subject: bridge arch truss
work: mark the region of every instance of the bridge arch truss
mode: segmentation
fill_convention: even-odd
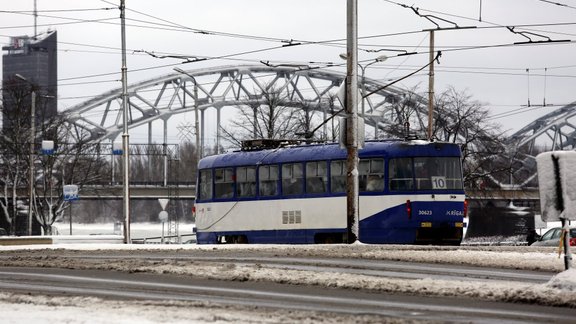
[[[165,143],[169,119],[175,115],[198,110],[200,117],[200,129],[201,149],[205,145],[204,141],[207,122],[206,114],[211,108],[216,110],[216,146],[220,148],[222,115],[222,108],[244,105],[256,106],[264,103],[262,94],[271,89],[281,92],[287,99],[284,105],[298,109],[304,104],[321,113],[324,120],[330,116],[330,111],[340,111],[342,107],[334,98],[345,77],[342,73],[322,69],[302,69],[294,67],[246,66],[223,66],[169,74],[141,82],[129,85],[128,90],[129,103],[128,124],[130,129],[148,125],[148,141],[152,142],[153,122],[163,120],[163,134]],[[390,129],[397,129],[407,121],[417,129],[424,130],[427,120],[424,101],[414,94],[396,87],[387,87],[381,82],[366,78],[362,94],[378,90],[364,100],[363,113],[367,126],[372,127],[374,137],[387,137]],[[116,89],[74,106],[67,110],[69,123],[83,130],[86,138],[93,142],[115,140],[123,132],[122,89]],[[406,105],[410,106],[411,114],[406,118]],[[193,95],[195,86],[197,91],[197,96]]]
[[[509,138],[507,144],[511,162],[511,179],[508,185],[514,187],[537,187],[536,159],[537,154],[548,151],[567,150],[576,150],[576,102],[575,102],[559,108],[543,116],[536,119],[513,134]]]

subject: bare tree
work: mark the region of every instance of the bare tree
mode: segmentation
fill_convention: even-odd
[[[61,218],[68,202],[64,200],[63,191],[64,184],[77,184],[81,189],[84,185],[100,181],[105,173],[108,163],[100,154],[99,149],[94,149],[95,146],[87,143],[88,134],[78,128],[70,128],[65,121],[66,116],[62,114],[54,116],[47,113],[44,99],[42,95],[37,95],[36,102],[37,117],[35,132],[31,134],[30,112],[31,106],[30,98],[32,89],[39,94],[43,91],[35,86],[23,85],[11,79],[3,81],[4,104],[2,108],[3,126],[0,142],[2,157],[0,204],[3,216],[3,223],[7,224],[10,234],[24,233],[25,223],[21,222],[17,229],[16,220],[22,209],[31,204],[34,218],[46,234],[52,234],[52,226],[57,219]],[[30,185],[29,170],[30,157],[33,157],[34,169],[32,188],[36,199],[32,201],[19,201],[18,196],[23,194]],[[56,147],[56,152],[51,155],[40,154],[40,144],[41,140],[52,140]],[[34,152],[29,151],[31,138],[34,138]]]
[[[223,127],[224,137],[235,146],[240,146],[242,141],[248,139],[292,139],[297,138],[296,134],[301,128],[300,121],[298,117],[298,109],[293,108],[286,105],[288,99],[285,93],[278,90],[273,87],[265,87],[265,89],[260,91],[257,96],[260,100],[256,103],[249,105],[242,105],[238,106],[238,117],[232,120],[229,127]]]
[[[466,188],[476,188],[487,185],[492,177],[501,177],[509,172],[512,164],[501,159],[505,149],[503,142],[504,137],[499,124],[489,122],[490,111],[481,103],[475,100],[465,91],[459,91],[450,86],[447,90],[436,96],[434,105],[435,112],[433,124],[433,138],[440,141],[460,144],[463,152],[463,170]],[[401,97],[395,98],[388,120],[384,122],[386,126],[386,134],[381,134],[381,138],[391,136],[403,138],[415,136],[421,138],[427,138],[427,123],[424,123],[427,112],[426,102],[417,93],[417,89],[413,88]]]
[[[488,177],[509,172],[510,164],[495,163],[499,157],[505,153],[505,148],[502,144],[504,137],[499,124],[489,122],[490,111],[481,103],[472,99],[472,96],[464,91],[457,91],[454,87],[450,87],[435,98],[435,116],[433,132],[434,136],[441,141],[461,144],[463,151],[463,161],[465,181],[468,188],[473,188],[485,185]]]
[[[44,234],[48,235],[52,233],[53,224],[64,216],[64,212],[69,206],[69,202],[64,199],[63,190],[65,185],[74,184],[78,186],[81,194],[84,187],[88,185],[101,184],[108,176],[108,170],[110,170],[108,152],[99,145],[86,142],[89,134],[84,134],[82,130],[76,128],[70,129],[67,123],[65,114],[61,114],[43,122],[43,140],[52,140],[56,146],[55,152],[50,155],[38,155],[36,160],[38,165],[34,186],[35,190],[34,213],[37,221],[43,229]]]
[[[190,141],[180,143],[179,153],[180,151],[180,162],[178,165],[178,181],[183,182],[188,182],[193,183],[195,182],[198,162],[197,157],[197,152],[198,148]]]
[[[3,223],[9,233],[16,234],[16,218],[19,211],[19,207],[25,207],[24,202],[18,200],[18,189],[22,188],[26,183],[26,178],[28,167],[28,153],[30,133],[30,109],[25,100],[31,90],[12,78],[3,81],[3,87],[4,103],[2,106],[2,113],[3,127],[0,142],[1,155],[0,160],[2,167],[0,171],[2,190],[0,200],[0,206],[2,210],[3,218]],[[5,104],[10,102],[9,109]]]
[[[417,88],[415,87],[405,93],[400,97],[390,97],[393,102],[389,120],[385,122],[386,124],[386,133],[379,136],[379,138],[385,138],[391,136],[401,138],[405,138],[425,134],[425,126],[419,118],[418,113],[424,110],[423,102],[420,95],[417,92]]]

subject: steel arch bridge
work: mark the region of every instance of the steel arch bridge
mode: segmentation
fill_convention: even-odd
[[[535,157],[542,152],[560,150],[572,150],[576,149],[576,102],[573,102],[549,113],[533,121],[510,136],[506,144],[508,148],[509,158],[512,162],[512,171],[511,178],[521,179],[518,183],[500,184],[504,187],[508,186],[517,187],[535,187],[537,184],[536,162]]]
[[[342,73],[317,69],[304,69],[296,67],[273,67],[261,65],[257,66],[228,66],[186,71],[186,73],[172,73],[128,86],[128,125],[129,129],[148,125],[148,140],[152,142],[153,122],[159,120],[163,121],[163,134],[165,143],[168,126],[167,121],[175,115],[199,110],[201,147],[204,147],[205,131],[207,123],[206,113],[213,108],[216,112],[216,146],[220,148],[222,115],[222,108],[245,105],[256,106],[265,104],[263,94],[270,89],[280,92],[286,99],[283,105],[300,110],[304,105],[322,114],[324,120],[342,108],[338,100],[334,100],[337,92],[345,77]],[[98,142],[116,139],[123,131],[122,89],[115,89],[72,107],[66,111],[69,124],[83,130],[84,140]],[[376,92],[365,99],[362,110],[367,126],[373,127],[375,137],[387,136],[377,132],[390,129],[391,125],[402,125],[405,121],[399,103],[411,98],[410,104],[419,105],[422,100],[414,100],[407,92],[396,87],[388,87],[378,90],[386,85],[373,79],[366,79],[361,93]],[[427,112],[417,109],[410,117],[410,125],[418,125],[422,130],[427,124]]]
[[[216,130],[216,148],[221,147],[222,110],[226,107],[265,105],[263,94],[272,89],[282,93],[285,99],[284,105],[300,110],[304,105],[321,113],[323,121],[342,109],[341,104],[335,97],[345,78],[345,74],[326,69],[313,69],[285,66],[246,65],[215,67],[168,74],[128,86],[128,125],[130,129],[148,126],[148,144],[153,142],[154,121],[163,121],[163,143],[167,144],[168,120],[175,115],[198,111],[200,128],[199,135],[201,150],[205,145],[206,126],[213,122]],[[503,144],[509,155],[501,158],[511,161],[512,167],[509,183],[494,181],[502,187],[518,188],[535,185],[535,155],[542,151],[576,149],[576,102],[537,119],[514,134]],[[360,109],[367,126],[372,128],[375,139],[403,135],[404,125],[409,124],[413,133],[425,139],[428,115],[427,100],[409,91],[390,86],[376,80],[367,78],[359,83],[361,94],[375,92],[364,99]],[[122,91],[119,87],[66,110],[69,126],[77,127],[83,131],[83,139],[92,142],[115,141],[123,131]],[[216,111],[215,121],[205,116],[212,110]],[[523,173],[518,182],[514,184],[513,175]],[[323,131],[326,140],[328,132],[325,125]],[[436,133],[437,138],[443,138],[441,134]]]

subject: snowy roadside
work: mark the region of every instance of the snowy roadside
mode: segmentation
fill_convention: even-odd
[[[528,247],[446,247],[389,245],[385,246],[360,244],[346,245],[234,245],[227,246],[201,245],[170,245],[62,244],[56,245],[22,246],[18,247],[8,246],[0,247],[4,265],[48,267],[63,267],[75,269],[94,269],[137,272],[165,273],[221,280],[264,281],[297,285],[313,285],[394,293],[403,293],[433,296],[466,297],[485,300],[530,303],[576,308],[576,270],[564,271],[563,261],[554,249],[546,248],[535,249]],[[96,251],[100,254],[110,251],[120,251],[135,252],[139,250],[178,253],[207,253],[211,255],[234,256],[246,255],[307,256],[315,257],[405,261],[468,265],[515,269],[554,271],[561,274],[547,284],[531,284],[515,282],[493,282],[420,279],[400,279],[343,273],[327,273],[304,270],[285,269],[261,264],[239,263],[234,264],[194,260],[193,261],[167,258],[161,261],[128,258],[111,262],[107,260],[94,260],[89,263],[73,258],[58,257],[62,250]]]
[[[215,324],[222,323],[265,323],[270,324],[285,323],[407,323],[403,320],[387,319],[373,315],[361,315],[329,314],[310,311],[298,311],[244,306],[240,307],[198,302],[166,301],[112,301],[89,297],[49,297],[0,293],[1,323],[6,324],[37,323],[48,324],[75,323],[106,324],[131,324],[168,323],[172,324],[197,323]]]
[[[349,245],[340,244],[332,245],[238,245],[152,244],[147,245],[137,244],[67,244],[45,245],[9,246],[0,246],[0,253],[12,251],[16,252],[46,250],[56,251],[60,250],[77,251],[178,251],[229,254],[227,255],[254,253],[282,256],[301,256],[401,261],[467,265],[487,267],[498,267],[512,269],[535,270],[560,272],[564,270],[564,264],[556,249],[551,247],[491,246],[425,246],[403,245],[371,245],[362,243]]]
[[[385,293],[415,294],[429,296],[439,296],[576,308],[576,270],[563,271],[563,262],[555,249],[523,247],[444,247],[393,245],[384,246],[359,244],[345,245],[234,245],[227,246],[201,245],[133,245],[111,244],[60,244],[56,245],[0,246],[0,253],[3,257],[3,265],[113,270],[117,271],[162,273],[222,280],[255,281],[300,285],[310,285],[367,290]],[[27,296],[7,294],[0,294],[0,305],[3,309],[3,323],[35,322],[46,323],[103,323],[111,321],[117,323],[156,323],[160,322],[183,323],[226,323],[242,321],[252,323],[313,322],[329,323],[350,321],[339,315],[327,318],[313,313],[280,311],[271,316],[263,309],[246,309],[213,305],[201,305],[170,303],[158,304],[142,302],[108,301],[91,298]],[[326,273],[307,270],[284,269],[263,264],[206,262],[167,258],[161,261],[128,258],[111,262],[105,259],[88,262],[58,256],[67,252],[80,251],[104,254],[108,251],[135,253],[139,250],[163,253],[204,254],[228,256],[253,255],[299,256],[425,262],[534,270],[555,271],[559,273],[548,284],[531,284],[515,282],[494,282],[423,279],[400,279],[343,273]],[[375,319],[367,317],[364,322],[370,322]],[[96,315],[107,313],[105,319]]]

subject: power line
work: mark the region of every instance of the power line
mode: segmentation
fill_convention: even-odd
[[[548,105],[537,105],[529,107],[524,106],[513,110],[508,112],[505,112],[490,116],[490,117],[486,118],[486,120],[492,120],[505,118],[521,114],[523,114],[544,108],[557,107],[561,107],[566,105],[550,104]]]
[[[528,29],[531,27],[543,27],[562,26],[575,25],[576,23],[572,22],[553,23],[537,24],[531,24],[509,25],[504,25],[482,20],[481,22],[492,26],[475,26],[474,29],[504,28],[509,29],[509,27],[523,28],[528,31],[543,32],[554,34],[563,34],[551,31],[547,31]],[[472,18],[443,12],[426,9],[418,8],[419,10],[431,13],[442,15],[449,17],[457,18],[475,22],[478,21],[476,18]],[[389,0],[381,0],[383,1],[400,6],[404,8],[410,8],[412,7],[395,1]],[[569,34],[573,36],[573,34]]]
[[[217,59],[225,59],[230,60],[237,56],[254,53],[257,53],[282,48],[286,46],[279,46],[277,47],[272,47],[236,53],[213,57],[206,57],[211,60]],[[443,51],[453,51],[468,50],[490,48],[509,46],[514,46],[514,44],[501,44],[497,45],[473,46],[465,46],[458,48],[449,48]],[[279,42],[287,42],[279,38],[264,38],[255,36],[225,33],[220,34],[223,35],[233,37],[240,36],[260,40],[267,40]],[[285,45],[295,46],[305,44],[329,44],[326,42],[333,42],[341,40],[330,40],[319,42],[294,41],[287,43],[282,43]],[[175,64],[171,64],[159,66],[155,66],[133,70],[129,72],[135,72],[151,70],[181,64],[179,63]],[[361,37],[361,39],[369,39],[375,37],[381,37],[395,35],[404,35],[416,33],[420,33],[421,31],[416,32],[408,32],[373,36]],[[108,73],[89,76],[68,78],[60,80],[71,80],[92,77],[99,77],[103,76],[116,75],[117,71],[113,73]],[[98,48],[102,48],[114,50],[119,50],[118,48],[102,46],[98,46],[82,44],[61,42],[61,43],[82,46],[88,46]],[[205,33],[203,30],[193,30],[201,33]],[[89,20],[80,20],[83,22],[92,22]],[[184,30],[189,30],[190,28],[183,26]],[[475,73],[473,72],[459,72],[462,73]],[[500,28],[504,28],[504,26],[495,26]],[[145,23],[156,24],[152,22],[147,22]],[[533,27],[537,25],[529,25]],[[103,81],[107,83],[111,81]],[[173,24],[177,26],[181,25]],[[147,16],[154,17],[149,15]]]
[[[571,6],[566,4],[561,3],[547,0],[538,0],[538,1],[554,5],[563,7],[572,9],[576,9],[576,7]]]
[[[115,20],[118,18],[103,18],[101,19],[86,20],[76,19],[75,21],[63,23],[53,24],[55,23],[49,24],[39,24],[36,26],[41,27],[47,27],[49,28],[58,25],[58,26],[71,25],[85,23],[95,23],[110,24],[107,22],[111,20]],[[0,30],[7,29],[15,29],[28,28],[32,26],[30,25],[22,25],[18,26],[0,27]]]
[[[104,7],[100,8],[89,8],[67,9],[63,9],[41,10],[37,10],[37,12],[76,12],[97,11],[104,11],[117,9],[117,7]],[[25,10],[0,10],[0,13],[19,14],[33,15],[35,11]]]

